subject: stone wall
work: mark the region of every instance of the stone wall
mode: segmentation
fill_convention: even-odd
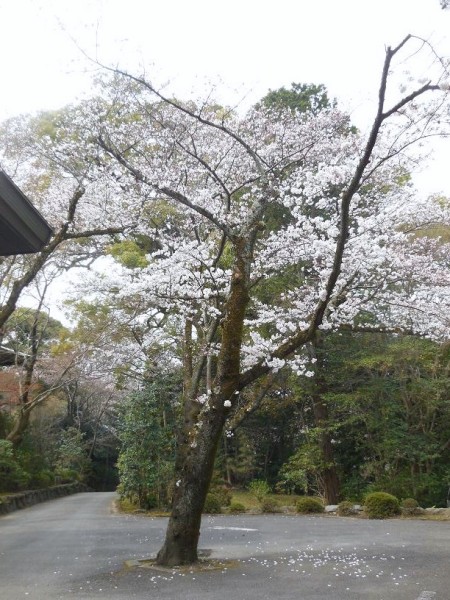
[[[0,497],[0,515],[6,514],[16,510],[28,507],[38,503],[77,493],[90,491],[87,485],[80,483],[70,483],[39,490],[24,491],[7,496]]]

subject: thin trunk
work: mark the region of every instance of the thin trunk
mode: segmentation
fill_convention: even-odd
[[[231,486],[232,484],[232,480],[231,471],[229,463],[228,448],[228,442],[226,434],[224,437],[224,459],[225,471],[227,483]]]
[[[6,439],[12,443],[16,450],[21,443],[25,432],[28,427],[30,419],[30,414],[32,406],[32,400],[30,397],[30,393],[35,365],[36,363],[39,344],[38,333],[37,328],[38,324],[39,310],[37,310],[30,334],[31,354],[27,358],[24,369],[25,373],[23,384],[20,391],[19,401],[20,409],[15,415],[13,426]]]
[[[30,418],[30,412],[26,406],[20,408],[18,412],[15,415],[13,427],[6,437],[7,440],[11,442],[14,448],[17,449],[20,445],[23,439],[24,434],[28,427]]]
[[[316,369],[314,381],[314,390],[312,396],[314,416],[316,425],[321,431],[319,439],[319,443],[320,451],[324,467],[321,474],[324,488],[324,496],[327,504],[336,504],[339,502],[340,490],[340,486],[338,474],[335,462],[332,438],[329,430],[330,422],[328,407],[323,398],[327,390],[327,384],[324,377],[324,367],[323,360],[324,356],[323,339],[321,335],[316,335],[313,345],[316,361]]]
[[[316,426],[322,429],[319,440],[320,450],[324,466],[321,476],[323,481],[325,500],[327,504],[335,504],[339,503],[340,489],[339,479],[334,458],[334,450],[331,436],[327,429],[329,422],[328,408],[321,398],[317,396],[313,398],[313,406]]]

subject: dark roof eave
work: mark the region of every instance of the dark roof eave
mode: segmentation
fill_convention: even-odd
[[[0,256],[5,256],[38,252],[47,244],[52,234],[51,227],[23,193],[5,173],[0,170]]]

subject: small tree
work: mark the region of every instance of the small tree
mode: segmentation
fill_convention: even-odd
[[[63,480],[69,479],[75,479],[80,481],[84,481],[89,473],[91,464],[85,439],[85,435],[79,430],[73,427],[71,427],[66,430],[63,430],[60,435],[58,454],[56,461],[56,474],[60,476]]]
[[[28,474],[24,471],[14,455],[12,443],[6,440],[0,440],[0,492],[4,492],[15,491],[24,487],[26,484],[29,478]]]
[[[121,496],[135,502],[140,508],[166,507],[170,502],[173,480],[174,451],[175,409],[174,401],[178,390],[176,384],[169,385],[161,380],[146,385],[145,389],[130,396],[121,408],[121,417],[119,427],[119,436],[122,446],[119,454],[118,465],[120,482],[119,489]]]

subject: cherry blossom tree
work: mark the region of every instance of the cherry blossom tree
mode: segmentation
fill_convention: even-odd
[[[148,79],[117,71],[105,87],[107,98],[97,104],[89,129],[96,133],[101,167],[125,190],[139,186],[145,197],[136,234],[151,240],[145,266],[127,273],[118,266],[108,273],[117,297],[145,297],[152,320],[163,317],[166,330],[176,331],[183,349],[184,387],[184,415],[177,442],[176,481],[171,518],[157,562],[168,565],[196,562],[201,515],[212,472],[216,450],[226,420],[239,405],[243,390],[260,378],[289,365],[299,373],[310,374],[304,347],[314,339],[316,331],[343,328],[406,330],[437,337],[446,336],[450,277],[446,264],[449,249],[437,240],[418,235],[422,227],[448,221],[449,211],[445,202],[419,198],[407,178],[417,162],[421,145],[430,136],[444,134],[448,84],[445,65],[425,42],[409,36],[396,47],[386,50],[374,122],[367,136],[353,130],[346,115],[333,106],[310,116],[258,106],[242,116],[209,100],[203,103],[182,103],[160,92]],[[396,90],[389,83],[394,66],[420,50],[432,60],[426,81],[408,80],[406,89]]]
[[[53,234],[47,244],[39,253],[32,255],[4,257],[0,259],[0,339],[7,334],[8,324],[25,294],[36,299],[36,318],[42,321],[47,310],[46,303],[50,283],[62,273],[76,266],[87,266],[102,254],[113,238],[133,226],[134,213],[116,208],[120,205],[115,199],[123,193],[116,181],[100,171],[96,158],[86,140],[84,120],[85,107],[81,105],[54,112],[12,119],[1,125],[0,134],[2,142],[1,167],[13,177],[15,181],[33,201],[53,228]],[[35,381],[35,367],[40,365],[41,345],[38,340],[39,335],[35,332],[31,337],[26,359],[20,367],[23,377],[23,384],[13,426],[7,437],[16,445],[20,444],[24,433],[28,426],[31,412],[50,395],[52,389],[67,378],[68,364],[61,368],[57,376],[53,374],[45,393],[31,396],[29,392]],[[128,199],[133,194],[128,189]]]
[[[115,187],[120,203],[110,196],[112,210],[130,211],[135,217],[132,244],[139,258],[132,268],[116,263],[96,286],[97,294],[109,287],[116,301],[141,303],[134,313],[133,327],[140,345],[162,345],[166,338],[164,361],[182,362],[184,376],[183,421],[178,434],[173,506],[165,541],[156,561],[163,565],[175,565],[196,562],[201,515],[213,468],[217,446],[226,421],[241,404],[245,389],[266,375],[271,375],[288,364],[295,372],[313,376],[305,349],[319,331],[346,329],[408,331],[437,338],[447,336],[450,275],[447,268],[448,246],[421,233],[436,223],[449,222],[449,205],[434,198],[419,198],[408,178],[420,159],[421,147],[430,136],[446,134],[447,68],[426,42],[408,35],[396,48],[387,48],[373,123],[367,135],[352,128],[348,116],[333,106],[310,115],[258,105],[243,115],[213,102],[181,102],[163,93],[146,78],[115,70],[103,82],[102,94],[85,109],[77,136],[83,139],[101,180]],[[399,92],[392,70],[424,53],[429,77],[419,81],[410,76]]]
[[[47,277],[77,265],[82,265],[102,254],[104,246],[110,242],[112,236],[123,232],[132,222],[132,216],[120,210],[113,210],[113,199],[117,192],[117,184],[99,172],[95,157],[83,143],[83,105],[51,113],[44,113],[34,117],[21,117],[9,120],[1,127],[2,151],[0,157],[1,166],[33,201],[53,228],[53,234],[47,245],[36,255],[1,258],[0,267],[1,294],[0,299],[0,331],[13,313],[22,294],[41,272],[50,271]]]

